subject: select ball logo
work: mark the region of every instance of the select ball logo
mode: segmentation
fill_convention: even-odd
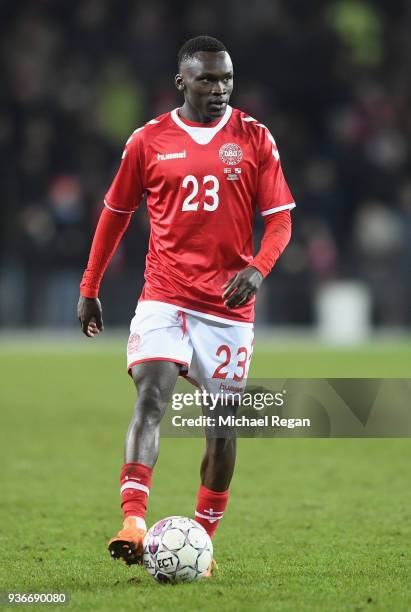
[[[222,162],[229,165],[235,165],[241,162],[242,158],[243,158],[243,154],[242,150],[240,146],[234,143],[226,143],[220,148],[219,152],[219,156]]]

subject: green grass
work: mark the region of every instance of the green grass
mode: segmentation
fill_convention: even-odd
[[[220,568],[216,576],[208,582],[170,587],[158,585],[139,567],[127,567],[110,561],[104,545],[120,526],[118,482],[123,440],[134,397],[132,384],[124,373],[123,347],[116,343],[84,343],[77,345],[7,345],[0,351],[1,461],[1,493],[0,500],[1,538],[0,591],[65,591],[71,594],[70,610],[140,610],[235,611],[273,610],[296,612],[301,610],[346,611],[378,610],[404,612],[411,609],[411,532],[410,439],[240,439],[239,456],[229,507],[215,539],[215,552]],[[295,346],[257,347],[251,375],[255,377],[342,376],[410,377],[410,347],[406,345],[370,345],[354,351]],[[202,439],[163,439],[154,478],[148,523],[170,514],[192,515],[198,480],[198,465],[202,450]]]

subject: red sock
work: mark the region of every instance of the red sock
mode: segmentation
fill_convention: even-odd
[[[152,468],[142,464],[133,462],[127,463],[122,466],[120,477],[120,482],[121,486],[120,491],[122,501],[121,505],[125,518],[132,516],[140,517],[143,520],[139,526],[145,529],[145,518],[147,506],[147,502],[151,486]]]
[[[229,494],[229,490],[221,492],[217,492],[209,489],[203,485],[201,485],[198,492],[197,499],[197,505],[195,513],[195,520],[202,525],[209,535],[212,538],[223,515],[228,501]]]

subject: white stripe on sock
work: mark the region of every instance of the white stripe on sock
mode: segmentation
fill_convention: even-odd
[[[140,490],[144,492],[149,496],[150,491],[148,487],[142,484],[130,481],[122,485],[120,491],[120,495],[124,490],[129,489],[133,489]]]
[[[200,513],[197,511],[195,511],[195,516],[202,517],[200,518],[206,519],[211,523],[213,523],[218,520],[220,520],[223,516],[223,514],[220,515],[222,516],[213,516],[207,515]]]

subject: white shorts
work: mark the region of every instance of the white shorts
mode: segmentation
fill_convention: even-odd
[[[231,324],[205,318],[201,313],[195,315],[176,306],[158,301],[143,301],[138,303],[136,313],[131,322],[129,339],[127,347],[127,366],[129,373],[133,365],[145,362],[163,360],[177,363],[181,365],[180,375],[186,377],[191,383],[211,393],[223,393],[233,391],[242,391],[245,387],[253,349],[253,326]]]

